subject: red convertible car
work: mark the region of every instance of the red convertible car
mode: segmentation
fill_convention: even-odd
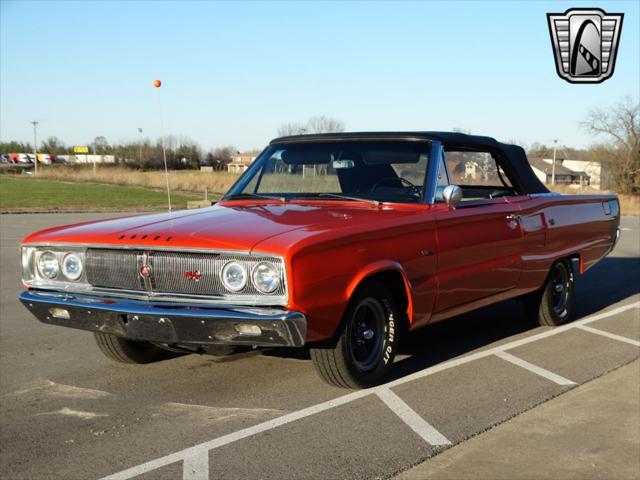
[[[616,195],[561,195],[549,192],[533,173],[522,148],[486,137],[440,132],[354,133],[293,136],[274,139],[217,205],[210,208],[104,220],[49,229],[29,235],[21,243],[24,290],[19,299],[41,322],[93,331],[100,349],[108,357],[121,362],[146,363],[168,357],[172,352],[215,353],[238,346],[269,347],[307,347],[319,374],[332,385],[353,388],[367,387],[383,382],[393,363],[400,337],[410,331],[504,299],[522,297],[529,315],[544,325],[560,325],[570,318],[574,289],[574,274],[583,273],[613,249],[619,235],[619,205]]]

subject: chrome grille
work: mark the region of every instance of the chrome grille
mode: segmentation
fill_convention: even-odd
[[[208,253],[104,249],[88,249],[86,253],[86,266],[87,280],[92,286],[117,290],[128,290],[146,292],[158,295],[203,296],[223,299],[278,298],[281,302],[286,296],[286,291],[283,262],[281,258],[260,256],[236,255],[225,253]],[[277,290],[270,294],[264,294],[254,287],[251,280],[252,269],[262,261],[268,261],[279,267],[282,274],[282,280]],[[222,283],[219,275],[225,264],[233,260],[244,266],[249,277],[246,287],[240,292],[229,292]],[[145,287],[145,283],[139,273],[144,261],[151,266],[150,288]]]
[[[87,249],[85,259],[87,280],[92,286],[107,288],[114,288],[130,290],[145,290],[143,281],[139,274],[139,270],[142,263],[142,252],[125,250]]]
[[[219,275],[225,264],[231,261],[235,261],[244,266],[249,276],[249,280],[245,288],[240,293],[246,295],[264,295],[253,286],[250,278],[253,267],[259,262],[267,260],[282,268],[281,259],[261,257],[248,257],[251,259],[244,259],[238,256],[207,254],[172,252],[152,252],[149,257],[153,273],[152,283],[154,292],[173,293],[199,295],[222,295],[226,292]],[[198,272],[200,277],[198,281],[188,278],[188,272]],[[284,295],[284,286],[281,281],[281,287],[270,295]]]

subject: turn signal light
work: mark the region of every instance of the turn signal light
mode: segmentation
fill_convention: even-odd
[[[259,326],[247,324],[238,324],[234,327],[240,335],[259,336],[263,333]]]
[[[51,308],[50,307],[49,312],[54,318],[66,319],[70,319],[70,314],[68,310],[61,308]]]

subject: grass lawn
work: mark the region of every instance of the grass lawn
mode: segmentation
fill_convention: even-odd
[[[89,183],[71,183],[37,179],[25,176],[17,177],[5,175],[0,175],[0,211],[60,211],[71,210],[94,211],[125,210],[160,210],[166,208],[167,204],[166,192],[150,190],[146,188]],[[172,198],[172,204],[175,209],[186,208],[186,201],[197,199],[196,197],[174,194]]]

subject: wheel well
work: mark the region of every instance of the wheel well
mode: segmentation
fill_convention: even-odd
[[[405,280],[402,274],[396,270],[386,270],[381,272],[375,273],[363,279],[358,288],[369,282],[378,282],[382,284],[390,290],[397,304],[398,312],[402,317],[405,328],[408,327],[409,323],[408,313],[409,301],[405,284]]]
[[[568,260],[574,274],[578,271],[581,275],[584,271],[583,263],[581,255],[579,253],[575,253],[566,257],[566,260]],[[576,261],[577,263],[577,270],[576,267]]]

